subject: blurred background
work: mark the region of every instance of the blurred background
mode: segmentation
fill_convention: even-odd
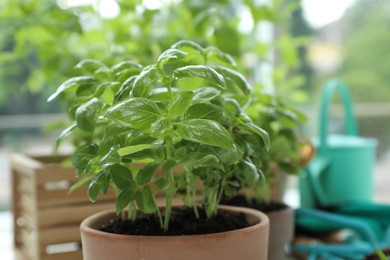
[[[78,74],[74,67],[81,59],[97,59],[109,65],[125,59],[132,60],[145,64],[157,57],[164,49],[181,39],[190,39],[204,45],[213,45],[230,54],[237,60],[238,65],[256,89],[277,94],[306,114],[309,119],[301,130],[303,135],[310,137],[317,135],[317,115],[321,88],[326,79],[339,78],[345,81],[350,88],[361,136],[378,138],[377,164],[375,173],[376,199],[390,202],[390,192],[386,185],[390,180],[388,173],[390,169],[390,53],[387,48],[390,44],[390,2],[385,0],[235,0],[199,1],[177,0],[2,0],[0,4],[0,211],[10,210],[10,178],[9,157],[11,153],[51,154],[59,129],[66,125],[66,110],[61,103],[47,102],[47,98],[64,80]],[[332,111],[332,131],[342,131],[342,110],[338,105]]]

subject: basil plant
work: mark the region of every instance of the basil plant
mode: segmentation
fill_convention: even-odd
[[[147,214],[155,214],[159,217],[161,228],[168,230],[173,198],[182,195],[186,204],[194,209],[194,213],[198,216],[198,206],[203,206],[209,218],[215,215],[222,196],[234,192],[243,181],[255,183],[262,173],[252,160],[254,152],[265,153],[269,146],[269,137],[267,132],[255,125],[245,113],[243,108],[250,100],[251,88],[242,75],[234,70],[236,64],[230,56],[212,47],[205,48],[191,41],[180,41],[161,54],[155,63],[145,66],[126,61],[112,66],[108,66],[96,60],[86,60],[79,63],[76,67],[84,72],[83,76],[74,77],[66,81],[49,97],[49,101],[63,95],[73,96],[71,111],[74,122],[61,133],[57,141],[57,148],[67,136],[81,132],[85,137],[78,145],[71,159],[80,180],[70,189],[75,189],[84,184],[88,184],[88,196],[92,202],[96,201],[98,194],[107,192],[110,187],[116,192],[116,212],[124,216],[125,209],[129,218],[134,219],[138,210]],[[165,195],[165,210],[163,215],[155,200],[159,194]],[[202,183],[201,200],[196,189],[198,182]],[[261,147],[260,151],[253,147]],[[236,174],[239,169],[242,174]]]
[[[302,166],[302,159],[300,156],[300,149],[308,142],[299,136],[298,132],[306,120],[306,116],[275,94],[268,94],[258,91],[252,96],[252,100],[246,110],[246,112],[252,119],[254,123],[265,130],[269,135],[271,140],[269,153],[258,154],[254,154],[260,156],[259,158],[252,158],[252,160],[260,163],[266,181],[260,181],[253,185],[253,183],[244,184],[244,186],[249,186],[251,196],[256,202],[268,204],[274,202],[272,196],[270,188],[280,186],[283,184],[278,182],[277,174],[282,174],[298,175]]]

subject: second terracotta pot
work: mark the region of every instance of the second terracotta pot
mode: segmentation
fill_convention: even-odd
[[[288,259],[286,253],[286,248],[292,241],[294,236],[295,216],[295,211],[290,207],[286,207],[286,208],[266,213],[269,218],[270,222],[269,252],[268,257],[269,260],[283,260]]]

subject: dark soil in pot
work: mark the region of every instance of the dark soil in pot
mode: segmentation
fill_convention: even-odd
[[[221,204],[227,205],[234,206],[246,207],[251,208],[267,213],[278,210],[284,209],[288,206],[280,202],[276,202],[272,201],[269,203],[260,203],[254,199],[249,200],[245,197],[241,195],[240,196],[236,196],[231,198],[226,198],[221,201]]]
[[[234,230],[244,228],[250,226],[243,214],[234,214],[221,211],[213,218],[207,219],[205,211],[203,209],[199,209],[200,218],[196,218],[192,208],[180,207],[172,209],[171,219],[170,221],[169,230],[165,232],[161,229],[157,215],[140,215],[135,221],[119,219],[118,220],[114,220],[109,224],[99,230],[111,233],[129,235],[163,236],[191,235],[216,233]]]

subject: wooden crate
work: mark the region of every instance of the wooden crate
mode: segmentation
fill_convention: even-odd
[[[85,186],[68,195],[68,189],[75,181],[75,168],[63,168],[60,163],[66,158],[62,157],[29,157],[24,155],[16,154],[11,157],[13,194],[14,232],[14,246],[25,255],[27,259],[40,260],[82,259],[81,242],[79,231],[79,225],[84,218],[96,212],[114,208],[115,197],[113,193],[98,196],[98,202],[92,204],[88,199]]]

